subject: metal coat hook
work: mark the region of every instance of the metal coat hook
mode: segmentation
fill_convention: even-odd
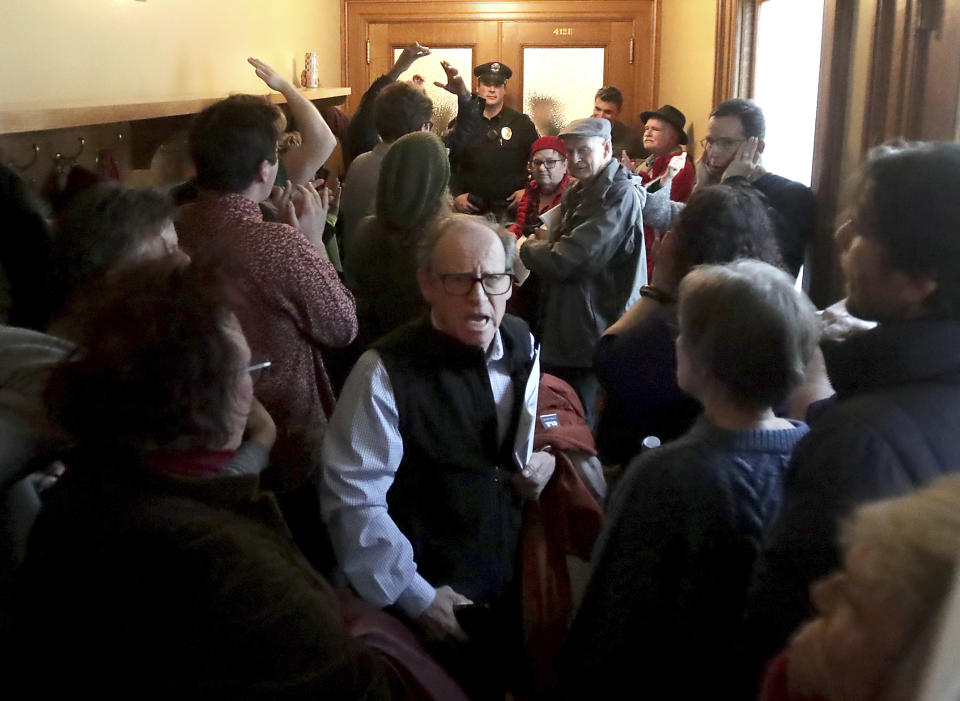
[[[82,137],[78,137],[79,147],[76,153],[70,156],[65,156],[59,152],[55,154],[54,159],[58,172],[63,173],[67,173],[84,151],[85,143],[85,139]]]
[[[24,171],[32,167],[37,161],[39,156],[40,148],[38,144],[34,143],[32,146],[33,154],[30,160],[26,163],[22,165],[13,164],[14,168],[20,171]]]
[[[58,162],[63,161],[76,161],[80,157],[84,150],[85,144],[85,137],[78,137],[79,145],[78,151],[73,155],[69,156],[65,156],[58,152],[55,156],[54,160]]]

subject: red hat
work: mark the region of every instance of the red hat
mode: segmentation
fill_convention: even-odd
[[[537,151],[545,149],[552,149],[558,152],[563,156],[566,156],[566,150],[564,142],[559,138],[555,136],[545,136],[536,140],[533,144],[530,151],[531,158]]]

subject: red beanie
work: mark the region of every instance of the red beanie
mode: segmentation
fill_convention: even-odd
[[[565,143],[559,138],[555,136],[545,136],[536,140],[533,144],[530,151],[531,158],[538,150],[548,149],[552,149],[558,152],[565,157],[566,155]]]

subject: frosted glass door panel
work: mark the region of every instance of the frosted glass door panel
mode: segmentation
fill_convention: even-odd
[[[457,97],[433,84],[437,81],[446,84],[446,75],[440,64],[441,61],[446,61],[458,69],[469,87],[471,83],[473,60],[472,48],[432,47],[429,56],[418,59],[412,66],[400,76],[399,80],[407,81],[412,79],[415,74],[424,77],[426,90],[433,103],[433,131],[438,134],[443,134],[448,124],[457,114]],[[403,49],[394,49],[394,62],[400,55]]]
[[[592,116],[595,92],[604,84],[604,48],[523,48],[523,111],[531,117],[541,135],[555,134],[572,120]]]

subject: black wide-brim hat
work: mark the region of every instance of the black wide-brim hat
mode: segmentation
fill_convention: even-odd
[[[654,111],[649,111],[641,113],[640,118],[644,124],[649,118],[654,117],[665,121],[675,127],[679,133],[679,143],[683,145],[687,144],[688,140],[685,130],[685,115],[676,108],[671,105],[665,105]]]

